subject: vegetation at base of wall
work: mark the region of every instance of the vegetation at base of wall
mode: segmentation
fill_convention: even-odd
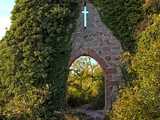
[[[25,120],[31,119],[36,120],[41,118],[48,119],[52,114],[54,110],[63,110],[65,106],[65,95],[67,72],[67,68],[69,56],[71,49],[71,45],[70,36],[74,29],[74,25],[78,10],[78,1],[74,1],[66,0],[61,3],[57,1],[41,0],[16,0],[16,3],[12,12],[12,24],[10,28],[7,32],[5,36],[0,43],[0,57],[1,55],[0,64],[0,117],[4,119],[21,119]]]
[[[160,22],[160,18],[159,14],[157,15],[153,15],[152,18],[152,24],[147,27],[146,30],[141,33],[138,38],[138,48],[136,54],[132,57],[132,61],[131,66],[132,70],[136,72],[138,77],[138,80],[134,82],[132,87],[125,88],[125,89],[121,91],[120,95],[118,100],[114,103],[113,108],[111,115],[111,119],[114,120],[131,120],[129,119],[136,120],[159,120],[160,118],[160,95],[159,97],[160,89],[160,78],[159,80],[160,72]]]

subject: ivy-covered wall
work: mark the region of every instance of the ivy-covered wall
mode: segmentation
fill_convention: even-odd
[[[121,42],[122,46],[124,50],[134,52],[134,51],[136,47],[136,42],[134,36],[134,34],[137,23],[141,21],[144,17],[144,11],[143,6],[144,0],[94,0],[94,3],[98,10],[104,23],[111,29],[113,33]]]
[[[126,51],[122,57],[122,62],[127,66],[125,70],[130,73],[134,73],[134,80],[131,84],[127,85],[122,89],[120,91],[119,96],[115,103],[113,104],[111,113],[109,115],[111,120],[156,120],[160,119],[160,114],[159,116],[160,111],[159,107],[160,107],[159,91],[160,87],[160,82],[159,78],[160,74],[160,56],[159,52],[160,42],[160,1],[158,0],[99,0],[95,0],[95,4],[99,10],[103,21],[113,32],[117,36],[121,42],[125,51]],[[128,80],[132,77],[127,74],[122,75]]]
[[[16,0],[16,3],[12,12],[12,16],[11,18],[12,24],[10,28],[7,32],[5,36],[0,43],[0,57],[1,55],[0,64],[0,114],[1,118],[11,118],[13,117],[23,119],[37,119],[39,116],[47,119],[47,117],[51,116],[54,110],[64,110],[65,104],[65,92],[66,86],[67,68],[69,56],[71,49],[71,44],[70,37],[75,25],[74,25],[78,10],[79,6],[77,1],[63,0],[65,1],[33,0]],[[40,116],[40,111],[42,112]]]
[[[137,38],[138,34],[142,32],[147,26],[149,22],[148,20],[150,19],[149,17],[150,15],[159,13],[160,9],[160,1],[158,0],[94,0],[93,2],[94,4],[97,8],[99,12],[104,23],[110,28],[113,33],[121,42],[123,49],[132,53],[135,53],[137,48]]]

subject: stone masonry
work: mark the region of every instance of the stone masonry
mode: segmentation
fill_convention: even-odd
[[[89,56],[96,60],[99,63],[103,70],[105,79],[105,109],[107,112],[111,109],[112,103],[115,100],[119,84],[122,82],[121,79],[120,60],[120,56],[122,52],[122,50],[120,42],[115,38],[110,30],[103,24],[97,11],[93,5],[89,2],[87,2],[87,7],[89,12],[88,17],[88,27],[84,30],[83,23],[83,15],[81,12],[79,18],[77,21],[77,26],[75,31],[72,35],[71,39],[73,44],[72,45],[72,52],[70,57],[69,66],[78,58],[81,56]],[[84,7],[80,8],[83,9],[83,8]]]

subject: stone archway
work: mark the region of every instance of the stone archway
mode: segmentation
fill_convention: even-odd
[[[120,60],[120,55],[122,52],[122,50],[120,42],[115,38],[110,30],[103,24],[97,11],[93,5],[91,3],[87,2],[87,6],[89,11],[88,22],[88,26],[85,30],[83,27],[83,17],[82,13],[77,21],[77,26],[75,31],[72,35],[72,51],[70,56],[69,67],[78,57],[83,56],[89,56],[96,60],[100,65],[102,68],[104,72],[105,82],[105,110],[108,111],[110,110],[112,103],[115,100],[119,84],[123,81],[121,79]]]

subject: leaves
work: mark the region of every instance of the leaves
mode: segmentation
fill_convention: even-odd
[[[74,1],[74,12],[72,9],[72,1],[65,1],[63,6],[58,3],[52,3],[48,4],[48,1],[44,0],[16,0],[16,3],[12,12],[12,24],[10,28],[3,39],[0,43],[0,57],[1,55],[0,64],[0,104],[4,104],[1,112],[0,110],[0,115],[2,114],[8,118],[12,118],[20,116],[20,119],[40,119],[38,115],[33,112],[43,110],[47,112],[62,109],[64,108],[65,94],[65,88],[67,73],[67,68],[70,51],[71,47],[70,42],[70,37],[74,27],[69,29],[68,29],[70,24],[73,24],[77,16],[78,8],[78,3]],[[65,54],[61,55],[61,51],[65,51]],[[75,15],[71,17],[71,13]],[[39,93],[45,93],[44,95]],[[40,105],[43,104],[43,107]]]
[[[104,98],[101,96],[104,92],[104,81],[103,72],[99,64],[93,59],[87,56],[82,56],[76,60],[72,65],[70,68],[70,71],[68,79],[68,100],[72,105],[75,104],[74,108],[76,105],[82,105],[85,103],[92,103],[99,100],[99,99],[103,101],[102,103],[103,104],[102,107],[104,107]],[[102,105],[98,103],[97,103],[94,104],[97,105]]]
[[[94,2],[100,9],[99,11],[101,15],[102,19],[107,26],[111,29],[114,34],[121,42],[123,49],[127,51],[134,52],[136,47],[136,42],[134,37],[135,27],[136,26],[138,22],[142,20],[144,16],[143,4],[143,0],[95,0]]]
[[[111,119],[114,120],[144,120],[158,120],[160,117],[160,98],[159,94],[160,90],[160,38],[160,16],[158,15],[154,15],[152,16],[153,22],[153,24],[149,25],[144,32],[141,33],[139,37],[137,53],[132,57],[131,64],[131,69],[135,72],[137,73],[137,78],[138,80],[133,82],[133,85],[129,87],[123,89],[120,94],[119,99],[114,103],[112,112],[111,113]]]

